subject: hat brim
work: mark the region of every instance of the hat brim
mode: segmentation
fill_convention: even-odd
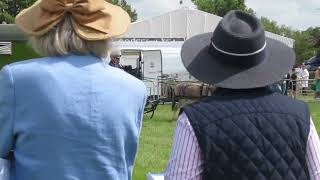
[[[106,21],[109,21],[109,26],[108,33],[101,32],[78,24],[73,22],[74,29],[79,36],[84,39],[89,40],[102,40],[111,38],[119,36],[123,34],[127,31],[131,21],[130,17],[127,12],[122,9],[121,7],[105,2],[104,7],[105,5],[104,11],[107,11],[112,17],[106,17]],[[39,36],[43,35],[48,32],[61,21],[59,17],[57,17],[54,19],[50,19],[51,22],[49,26],[41,27],[41,30],[35,30],[35,27],[39,26],[43,19],[41,12],[42,12],[40,5],[41,0],[37,0],[32,6],[21,11],[16,17],[15,22],[18,27],[27,34],[35,36]]]
[[[127,12],[122,9],[121,7],[117,6],[111,4],[106,2],[105,5],[106,6],[105,11],[108,11],[109,14],[112,15],[110,19],[106,19],[106,22],[110,20],[109,33],[107,34],[96,31],[91,29],[84,26],[79,25],[75,23],[73,23],[75,31],[76,31],[79,36],[85,39],[90,40],[99,40],[118,37],[119,36],[125,33],[130,25],[131,21],[130,17]]]
[[[274,83],[282,79],[287,72],[292,68],[295,62],[295,55],[292,49],[279,41],[267,38],[266,54],[265,58],[259,63],[249,68],[245,68],[237,66],[234,66],[223,63],[223,59],[219,59],[210,53],[210,46],[212,33],[207,33],[195,36],[187,40],[183,45],[181,52],[181,57],[184,65],[189,73],[198,80],[206,83],[215,85],[218,87],[233,89],[247,89],[263,87]]]

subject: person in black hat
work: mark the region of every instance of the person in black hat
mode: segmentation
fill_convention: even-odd
[[[212,96],[186,106],[182,110],[176,127],[172,154],[165,175],[165,180],[185,180],[189,179],[196,180],[286,180],[300,180],[319,179],[320,161],[320,142],[311,118],[307,104],[293,99],[271,90],[269,86],[280,80],[294,65],[295,54],[288,46],[276,40],[266,38],[264,29],[260,21],[255,16],[239,11],[230,11],[222,20],[213,33],[206,33],[192,37],[184,43],[181,54],[183,63],[186,68],[195,78],[206,83],[213,84],[218,87]]]
[[[292,75],[290,76],[289,89],[290,90],[289,95],[291,97],[296,98],[297,94],[297,82],[298,78],[297,73],[295,69],[292,69]]]

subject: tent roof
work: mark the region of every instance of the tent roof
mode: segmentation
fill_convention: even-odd
[[[132,23],[127,32],[123,37],[132,38],[183,38],[187,39],[195,35],[200,34],[206,32],[212,32],[218,24],[222,18],[218,16],[201,11],[197,10],[192,10],[186,7],[178,9],[150,19],[138,22]]]
[[[146,20],[138,22],[132,23],[128,31],[121,37],[130,38],[182,38],[187,39],[195,35],[203,33],[212,32],[216,27],[222,18],[218,16],[195,9],[190,9],[185,7],[180,9]],[[289,38],[272,33],[266,31],[266,36],[270,38],[278,40],[293,48],[294,40]]]
[[[222,18],[218,16],[204,12],[199,10],[191,9],[186,7],[146,20],[138,22],[132,23],[129,28],[126,34],[123,35],[122,38],[162,38],[187,39],[195,35],[208,32],[213,32],[219,22]],[[19,40],[27,40],[26,35],[21,32],[15,25],[11,24],[12,25],[0,25],[0,41]],[[280,41],[292,48],[294,44],[294,40],[286,37],[271,33],[266,32],[266,36]]]

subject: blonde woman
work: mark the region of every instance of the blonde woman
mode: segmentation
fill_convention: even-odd
[[[34,49],[45,57],[38,59],[34,59],[8,65],[3,68],[0,75],[0,158],[7,158],[11,150],[15,158],[10,160],[13,166],[11,172],[13,180],[130,180],[138,144],[138,138],[140,133],[141,123],[146,96],[146,91],[143,83],[121,70],[110,66],[102,60],[107,56],[110,45],[110,39],[125,32],[130,22],[128,14],[120,8],[101,0],[76,0],[72,1],[58,0],[40,0],[28,9],[22,11],[16,18],[16,23],[18,27],[30,36]]]

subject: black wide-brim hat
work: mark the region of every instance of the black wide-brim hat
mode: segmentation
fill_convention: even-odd
[[[187,40],[183,45],[181,52],[181,57],[184,65],[191,75],[203,82],[215,85],[218,87],[233,89],[247,89],[263,87],[274,83],[282,79],[289,70],[291,70],[295,62],[295,53],[291,48],[279,41],[265,37],[265,32],[261,21],[254,16],[240,11],[230,11],[221,21],[213,33],[207,33],[195,36]]]

